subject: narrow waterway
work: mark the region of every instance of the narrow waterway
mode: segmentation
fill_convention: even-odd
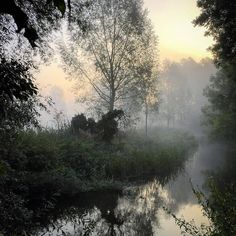
[[[192,184],[195,188],[199,188],[204,191],[204,185],[207,173],[218,168],[222,164],[223,156],[225,151],[222,145],[201,143],[198,149],[185,165],[185,168],[175,177],[163,186],[156,180],[141,185],[129,187],[122,192],[116,192],[86,193],[81,195],[73,201],[73,207],[69,206],[72,204],[66,204],[60,217],[52,220],[53,224],[36,235],[45,235],[49,236],[64,235],[120,235],[130,236],[134,235],[143,236],[155,235],[162,236],[181,236],[181,231],[175,223],[173,218],[163,210],[163,206],[167,208],[178,217],[184,217],[185,221],[194,219],[197,225],[203,223],[207,224],[208,220],[202,215],[201,208],[197,202],[192,190]]]
[[[223,164],[223,159],[225,151],[226,151],[223,145],[217,144],[202,143],[199,147],[193,158],[189,160],[186,164],[185,170],[176,178],[170,181],[164,188],[165,195],[166,199],[166,203],[175,215],[188,221],[194,220],[196,224],[200,226],[201,222],[202,223],[208,224],[208,219],[205,218],[202,213],[202,210],[195,197],[192,190],[192,186],[197,189],[199,189],[207,194],[205,186],[206,177],[211,171],[216,170]],[[182,234],[179,228],[175,223],[173,218],[161,210],[158,212],[159,216],[160,227],[156,229],[154,235],[167,236],[173,235],[178,236]]]

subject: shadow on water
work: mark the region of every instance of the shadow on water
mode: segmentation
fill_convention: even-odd
[[[44,235],[48,236],[65,235],[108,235],[131,235],[145,236],[158,235],[162,236],[181,235],[180,231],[173,221],[170,216],[166,215],[162,209],[164,205],[173,211],[176,215],[184,214],[186,218],[190,220],[193,218],[199,223],[208,221],[201,215],[201,208],[198,204],[193,194],[190,178],[194,186],[204,187],[206,173],[222,165],[222,157],[225,149],[222,145],[201,143],[198,150],[190,160],[185,164],[185,168],[174,178],[170,178],[166,184],[161,184],[157,179],[141,184],[132,187],[128,187],[122,191],[109,191],[82,193],[72,199],[63,199],[53,211],[48,224],[49,226],[39,230],[33,235]]]

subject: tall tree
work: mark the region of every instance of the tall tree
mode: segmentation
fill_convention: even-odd
[[[235,77],[236,59],[236,1],[224,0],[198,0],[198,5],[201,10],[201,14],[195,21],[195,25],[205,26],[207,30],[205,34],[213,36],[215,43],[211,48],[215,59],[216,64],[220,67],[219,73],[214,77],[212,77],[211,85],[206,89],[205,93],[209,100],[210,104],[209,106],[204,108],[204,112],[206,116],[207,124],[210,126],[215,137],[218,137],[235,140],[236,137],[232,131],[236,126],[236,113],[235,109],[236,105],[235,95],[236,81]]]
[[[80,80],[83,79],[90,84],[98,99],[102,104],[105,110],[112,111],[116,108],[119,110],[126,101],[137,94],[131,94],[132,88],[136,87],[141,79],[138,73],[140,66],[140,58],[147,48],[145,38],[147,38],[145,34],[146,20],[146,12],[143,10],[142,1],[138,0],[127,1],[109,0],[95,0],[86,13],[86,20],[89,24],[88,26],[89,30],[83,35],[83,39],[76,42],[73,41],[62,47],[62,55],[65,63],[65,67],[70,70],[71,74],[76,74]]]
[[[215,41],[214,45],[210,48],[218,66],[227,62],[230,63],[235,62],[236,54],[236,2],[231,0],[198,0],[197,4],[201,11],[201,14],[195,19],[194,24],[200,26],[204,26],[206,29],[206,35],[212,36]]]
[[[143,43],[145,49],[139,58],[139,66],[137,70],[137,75],[139,78],[135,88],[133,86],[132,90],[136,89],[137,91],[134,98],[136,101],[135,106],[138,99],[139,103],[139,107],[144,111],[145,117],[145,129],[146,137],[148,134],[148,121],[149,117],[152,113],[156,113],[158,112],[160,100],[159,99],[159,91],[158,70],[159,68],[158,63],[158,59],[157,38],[153,31],[152,26],[150,22],[146,22],[145,28],[143,32]]]

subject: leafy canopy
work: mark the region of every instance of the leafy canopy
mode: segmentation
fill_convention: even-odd
[[[197,3],[198,6],[201,10],[201,14],[195,19],[194,24],[200,26],[204,26],[206,29],[206,35],[212,36],[215,42],[211,48],[214,57],[217,64],[220,65],[223,63],[228,62],[230,63],[234,61],[235,63],[236,53],[236,2],[231,0],[198,0]]]

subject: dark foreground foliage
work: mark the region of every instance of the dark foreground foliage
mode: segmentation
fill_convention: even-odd
[[[195,145],[194,139],[190,136],[182,132],[176,131],[158,131],[154,138],[145,141],[141,136],[136,134],[127,136],[123,134],[123,137],[118,137],[110,144],[92,138],[76,136],[70,134],[66,132],[52,131],[46,130],[41,132],[26,131],[19,134],[12,147],[3,157],[1,161],[1,167],[0,186],[1,190],[0,197],[0,232],[7,235],[20,235],[24,232],[32,232],[33,228],[38,227],[42,224],[42,218],[46,219],[48,212],[52,210],[58,200],[62,197],[71,197],[82,192],[110,189],[119,189],[128,184],[132,181],[136,181],[157,176],[163,183],[177,173],[184,164],[188,157],[190,151]],[[165,140],[159,138],[165,136]]]

